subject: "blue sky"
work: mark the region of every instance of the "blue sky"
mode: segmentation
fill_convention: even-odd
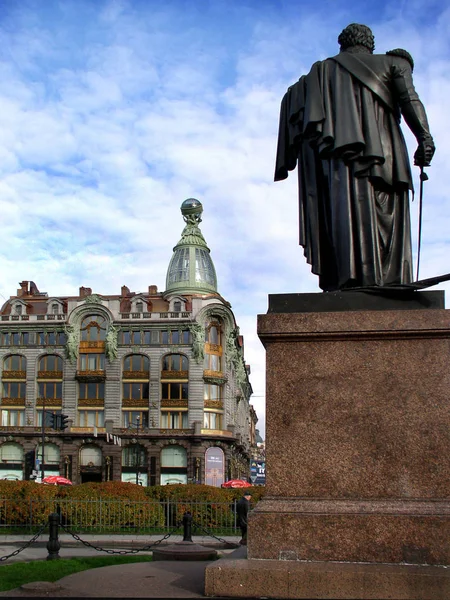
[[[295,175],[284,182],[272,183],[280,101],[288,85],[307,72],[313,62],[338,52],[337,35],[349,22],[362,22],[373,28],[378,53],[403,46],[415,57],[415,85],[426,106],[437,150],[425,189],[421,278],[450,272],[450,213],[445,175],[449,168],[450,120],[447,106],[450,95],[450,9],[447,3],[425,0],[372,2],[257,0],[121,0],[1,0],[0,7],[0,215],[2,226],[0,294],[6,299],[16,291],[19,280],[30,279],[51,295],[76,294],[82,284],[99,293],[118,293],[122,284],[137,292],[154,283],[163,291],[167,267],[183,226],[179,208],[184,199],[194,196],[205,206],[202,228],[215,263],[221,295],[230,301],[245,339],[246,361],[252,365],[253,401],[264,433],[264,351],[256,335],[256,314],[266,312],[268,293],[318,292],[317,279],[311,275],[298,243]],[[414,240],[417,232],[417,201],[412,206]],[[412,135],[404,131],[411,153],[416,147]]]

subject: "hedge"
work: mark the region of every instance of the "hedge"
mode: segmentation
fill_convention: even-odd
[[[130,483],[118,482],[89,483],[72,486],[41,485],[31,481],[12,481],[0,480],[0,525],[28,525],[30,521],[30,510],[32,506],[33,524],[44,523],[51,512],[59,512],[64,525],[80,528],[89,528],[116,529],[136,527],[156,528],[173,525],[180,520],[186,510],[192,513],[194,522],[201,523],[203,527],[226,528],[232,527],[234,522],[233,507],[234,501],[243,496],[244,489],[225,489],[196,484],[155,486],[145,487]],[[264,486],[248,488],[252,496],[253,507],[264,494]]]

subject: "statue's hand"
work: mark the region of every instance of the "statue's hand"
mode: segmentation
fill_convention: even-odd
[[[422,167],[429,166],[435,152],[435,146],[433,140],[431,136],[420,141],[417,149],[414,155],[414,165]]]

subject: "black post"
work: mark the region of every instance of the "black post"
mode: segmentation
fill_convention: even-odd
[[[139,418],[139,415],[136,419],[137,425],[137,434],[136,455],[136,485],[140,484],[139,483],[139,477],[140,457],[139,434],[140,416]]]
[[[183,517],[183,541],[192,542],[193,542],[192,537],[192,515],[190,512],[186,512]]]
[[[49,540],[47,544],[47,548],[48,552],[47,560],[52,560],[60,558],[59,554],[59,550],[61,546],[58,536],[58,531],[60,520],[60,515],[57,513],[53,513],[49,515]]]

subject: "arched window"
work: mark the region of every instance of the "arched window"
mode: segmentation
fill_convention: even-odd
[[[58,375],[58,378],[62,377],[63,367],[63,360],[60,356],[48,354],[43,356],[39,359],[38,376],[44,377],[46,375],[50,376],[50,374],[54,375]]]
[[[97,467],[102,465],[102,453],[101,449],[96,446],[92,445],[86,445],[81,448],[80,453],[80,465],[83,466],[97,466]]]
[[[171,445],[162,449],[161,454],[161,485],[179,483],[183,484],[187,483],[187,452],[183,447],[176,445]]]
[[[11,442],[7,442],[0,446],[0,460],[2,463],[13,464],[18,464],[23,461],[24,453],[23,448],[20,444]]]
[[[60,451],[59,447],[55,444],[49,443],[45,443],[44,448],[44,460],[46,465],[57,465],[59,468],[60,456]],[[42,446],[43,445],[39,444],[36,450],[36,457],[42,461]]]
[[[8,400],[15,400],[20,399],[25,401],[26,395],[26,368],[27,362],[25,357],[20,355],[10,355],[4,359],[2,378],[2,385],[3,405],[8,405]],[[2,423],[6,426],[23,425],[23,420],[24,416],[23,411],[12,410],[10,411],[2,410]],[[15,422],[17,417],[19,422]]]
[[[91,315],[83,319],[80,330],[81,334],[81,341],[88,342],[101,342],[105,340],[106,336],[107,323],[105,318],[100,315]]]
[[[172,372],[178,375],[182,372],[187,376],[188,366],[188,360],[186,356],[178,354],[168,354],[163,359],[163,364],[162,369],[163,373]]]
[[[4,359],[3,368],[3,376],[5,376],[5,372],[17,372],[26,373],[27,361],[25,357],[21,355],[10,355]]]
[[[149,374],[150,362],[148,357],[144,355],[138,354],[133,354],[135,355],[130,355],[124,358],[123,369],[123,378],[140,378],[149,379]]]
[[[127,482],[145,486],[148,484],[147,469],[147,451],[141,444],[133,444],[122,449],[122,472],[121,479],[123,482]]]

